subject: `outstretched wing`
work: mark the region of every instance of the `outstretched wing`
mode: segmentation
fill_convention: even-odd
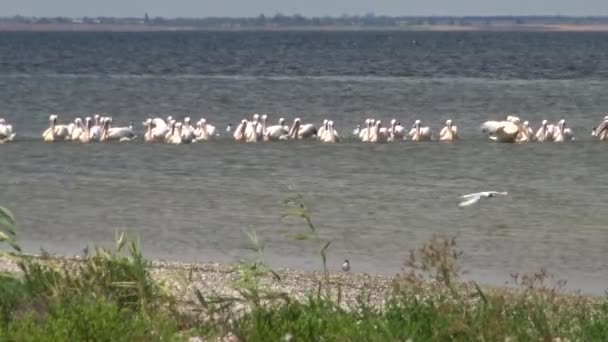
[[[471,197],[471,198],[464,201],[460,203],[459,204],[460,208],[461,207],[469,206],[478,202],[481,198],[480,196],[474,196],[476,197]]]
[[[472,193],[461,196],[463,198],[468,199],[474,197],[478,197],[483,193],[478,192],[476,193]]]

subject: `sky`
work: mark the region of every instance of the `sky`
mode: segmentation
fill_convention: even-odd
[[[62,16],[75,17],[86,16],[143,17],[146,12],[151,17],[159,16],[168,17],[250,17],[262,14],[270,16],[280,13],[287,15],[298,14],[306,16],[320,16],[363,15],[367,13],[396,16],[403,15],[449,15],[453,16],[476,15],[554,15],[577,16],[591,15],[598,16],[608,16],[608,0],[393,0],[0,0],[0,17],[19,15],[30,16]]]

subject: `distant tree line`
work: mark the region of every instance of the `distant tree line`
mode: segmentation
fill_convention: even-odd
[[[255,28],[292,27],[398,27],[429,25],[467,26],[528,25],[557,24],[580,25],[608,24],[608,17],[599,17],[595,16],[581,17],[553,16],[463,16],[459,17],[445,16],[401,16],[397,17],[377,15],[371,13],[361,16],[344,15],[337,17],[305,17],[299,14],[289,15],[278,13],[272,16],[260,15],[256,17],[242,18],[219,17],[203,18],[176,18],[150,17],[147,13],[140,18],[92,17],[71,18],[67,17],[35,17],[17,16],[0,18],[0,23],[39,24],[100,24],[123,25],[141,25],[182,26],[200,28],[228,28],[251,27]]]

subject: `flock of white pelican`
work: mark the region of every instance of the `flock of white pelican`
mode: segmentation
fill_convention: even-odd
[[[225,130],[235,141],[250,143],[269,141],[313,139],[326,143],[335,143],[343,140],[331,120],[324,120],[318,129],[313,123],[302,123],[301,118],[295,118],[291,126],[287,125],[284,118],[280,118],[275,125],[267,125],[268,115],[253,114],[251,120],[243,119],[233,131],[230,123]],[[67,124],[59,124],[58,114],[49,115],[49,127],[41,134],[44,142],[70,141],[80,143],[118,141],[122,142],[136,140],[137,136],[132,124],[122,127],[114,127],[112,117],[96,114],[92,117],[78,118]],[[517,116],[510,115],[503,121],[486,121],[480,127],[481,132],[487,135],[490,141],[510,143],[541,142],[562,142],[574,140],[573,130],[566,127],[566,121],[562,119],[556,125],[543,120],[537,131],[533,130],[528,121],[523,121]],[[415,121],[408,133],[397,119],[391,120],[390,125],[384,126],[380,120],[367,118],[363,126],[359,125],[352,133],[352,137],[366,143],[384,143],[407,140],[415,142],[438,140],[447,142],[459,139],[458,128],[451,120],[447,120],[436,137],[430,127],[422,125],[420,119]],[[180,122],[170,116],[165,119],[158,117],[148,119],[141,124],[146,128],[142,139],[146,142],[156,142],[172,144],[185,144],[212,140],[221,135],[217,129],[203,118],[193,126],[188,116]],[[13,141],[15,136],[12,126],[0,117],[0,144]],[[608,116],[605,116],[602,122],[592,130],[592,136],[601,141],[608,140]]]

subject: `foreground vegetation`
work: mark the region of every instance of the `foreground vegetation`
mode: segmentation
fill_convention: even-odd
[[[341,286],[332,281],[326,265],[326,251],[332,243],[321,239],[306,207],[300,198],[291,198],[287,203],[290,215],[303,218],[307,225],[307,233],[297,235],[297,240],[308,240],[319,244],[323,274],[316,290],[306,294],[305,299],[297,299],[268,285],[268,274],[276,282],[282,282],[281,275],[268,268],[263,261],[263,245],[253,232],[248,235],[257,254],[250,260],[239,264],[238,280],[231,285],[239,294],[233,297],[210,296],[195,288],[189,294],[177,293],[151,275],[150,262],[144,259],[137,245],[129,240],[125,234],[117,234],[115,250],[97,248],[78,262],[46,257],[36,258],[22,254],[16,240],[15,221],[9,211],[0,207],[0,241],[6,245],[2,255],[18,265],[20,272],[0,273],[0,339],[15,341],[177,341],[192,339],[201,340],[262,341],[340,340],[383,341],[391,340],[434,341],[505,341],[552,340],[595,341],[608,340],[608,300],[559,294],[560,282],[554,286],[547,285],[548,276],[543,271],[533,275],[515,276],[519,290],[495,289],[482,289],[474,283],[465,284],[458,281],[458,253],[454,240],[435,236],[426,246],[412,252],[405,264],[405,273],[395,277],[383,301],[375,302],[364,287],[354,303],[345,303]],[[196,300],[184,301],[188,295]],[[190,291],[186,283],[182,291]]]

